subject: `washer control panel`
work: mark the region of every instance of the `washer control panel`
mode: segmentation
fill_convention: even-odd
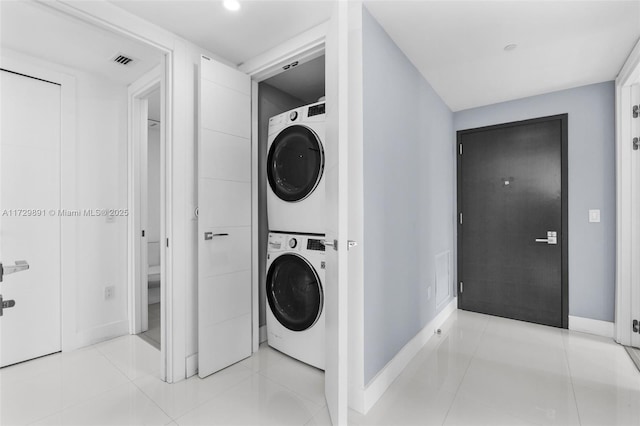
[[[274,232],[269,233],[268,242],[268,250],[272,252],[283,251],[302,251],[306,250],[323,252],[325,251],[324,238],[320,235],[312,235],[284,234]]]

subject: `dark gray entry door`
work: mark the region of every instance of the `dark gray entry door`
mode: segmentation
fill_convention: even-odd
[[[460,214],[458,228],[459,308],[466,310],[564,328],[568,327],[567,224],[567,114],[458,132],[458,207]]]

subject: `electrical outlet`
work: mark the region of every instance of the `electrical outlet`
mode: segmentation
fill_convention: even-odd
[[[430,300],[432,295],[432,286],[428,286],[427,291],[427,300]]]
[[[115,287],[113,286],[106,286],[104,290],[104,296],[105,300],[108,300],[113,298],[115,294]]]

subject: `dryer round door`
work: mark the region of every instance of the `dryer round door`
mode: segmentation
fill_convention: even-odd
[[[277,135],[270,148],[267,160],[267,172],[269,185],[275,194],[281,199],[288,202],[295,202],[303,200],[311,194],[317,186],[321,179],[324,167],[324,153],[322,144],[315,132],[306,126],[294,125],[285,129]]]
[[[268,271],[266,287],[267,301],[274,316],[283,326],[292,331],[303,331],[313,326],[321,315],[323,304],[323,292],[319,277],[312,265],[304,258],[295,254],[283,254],[274,260]]]

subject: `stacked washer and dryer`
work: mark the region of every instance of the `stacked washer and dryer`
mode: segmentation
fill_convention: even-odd
[[[325,249],[324,244],[325,214],[324,166],[325,102],[317,102],[269,118],[267,170],[268,184],[267,197],[267,216],[269,231],[267,252],[266,297],[267,301],[266,318],[268,345],[283,353],[320,369],[325,369],[325,335],[323,283],[325,275]]]

